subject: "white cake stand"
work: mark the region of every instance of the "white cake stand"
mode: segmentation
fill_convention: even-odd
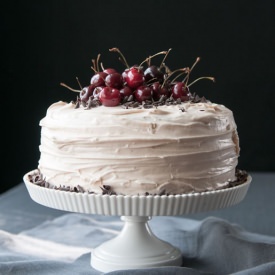
[[[30,182],[28,176],[30,174],[37,173],[37,169],[28,173],[24,177],[24,181],[31,198],[36,202],[45,206],[65,211],[93,214],[120,216],[124,223],[124,227],[118,236],[102,244],[91,252],[91,266],[96,269],[102,272],[107,272],[126,269],[135,269],[165,266],[181,266],[182,262],[182,256],[179,249],[164,241],[156,237],[151,230],[148,224],[148,220],[153,216],[177,216],[181,215],[214,210],[231,206],[238,203],[245,197],[251,181],[251,176],[248,176],[247,181],[240,185],[222,190],[199,193],[163,196],[137,196],[107,195],[80,193],[61,191],[38,186]]]

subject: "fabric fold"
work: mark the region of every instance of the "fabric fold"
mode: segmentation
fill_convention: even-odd
[[[275,237],[256,234],[247,231],[239,226],[218,218],[209,217],[201,221],[197,221],[180,217],[154,217],[148,222],[152,232],[159,238],[172,244],[181,250],[183,258],[183,267],[158,267],[149,269],[114,271],[109,274],[188,274],[192,275],[209,274],[221,275],[232,274],[238,275],[255,274],[275,274]],[[17,234],[12,234],[5,231],[0,231],[0,274],[27,275],[41,274],[103,274],[90,266],[92,249],[104,242],[118,235],[123,227],[123,221],[118,217],[112,217],[69,213],[30,229]]]
[[[0,230],[0,258],[1,262],[13,261],[14,259],[18,260],[31,259],[36,260],[40,259],[51,260],[57,260],[67,262],[71,262],[75,260],[83,254],[91,251],[91,249],[85,247],[66,245],[51,241],[41,239],[20,234],[13,234]]]

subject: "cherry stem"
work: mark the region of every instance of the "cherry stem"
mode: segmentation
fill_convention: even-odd
[[[164,62],[162,66],[166,69],[165,70],[166,74],[170,74],[171,72],[171,71],[168,66],[167,66]]]
[[[111,52],[115,52],[119,53],[125,66],[129,69],[130,67],[127,62],[125,57],[118,48],[112,48],[108,50]]]
[[[176,79],[182,75],[186,73],[188,74],[189,72],[189,68],[188,67],[184,69],[187,69],[181,73],[174,78],[171,82],[171,83],[175,82]]]
[[[99,60],[101,55],[99,54],[98,54],[96,62],[96,68],[99,73]]]
[[[77,76],[76,79],[81,90],[83,89],[81,84],[80,83],[79,79],[78,78]]]
[[[147,66],[150,67],[151,63],[151,57],[150,55],[146,61],[147,61]]]
[[[200,57],[197,57],[196,60],[189,71],[187,75],[182,82],[185,82],[186,80],[186,86],[188,83],[190,74],[193,69],[200,60]]]
[[[95,72],[93,73],[98,73],[97,69],[96,68],[96,62],[93,58],[92,60],[93,66],[90,68]]]
[[[146,58],[145,60],[140,63],[139,67],[141,67],[143,63],[147,62],[153,58],[153,57],[163,54],[167,55],[167,51],[162,51]]]
[[[186,72],[188,68],[180,68],[182,69],[178,69],[170,73],[167,78],[163,81],[162,87],[164,87],[165,84],[170,77],[177,72],[180,72],[185,73]]]
[[[195,83],[200,80],[204,79],[208,79],[214,82],[215,82],[215,78],[213,77],[203,76],[205,77],[202,77],[198,78],[188,85],[187,86],[188,88]]]
[[[164,63],[169,53],[172,49],[171,47],[170,50],[169,48],[167,52],[166,50],[166,53],[161,63],[160,64],[159,68],[162,68],[164,65]]]
[[[200,60],[200,57],[197,57],[196,60],[192,66],[190,70],[190,73],[196,65]]]
[[[66,84],[61,82],[60,85],[67,88],[68,89],[74,92],[78,92],[79,94],[80,91],[72,88],[67,85]]]
[[[102,61],[100,64],[102,70],[103,72],[105,68],[104,67]]]

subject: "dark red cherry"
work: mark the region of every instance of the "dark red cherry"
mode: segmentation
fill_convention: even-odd
[[[142,69],[137,67],[133,67],[129,69],[126,69],[122,76],[127,84],[130,88],[135,89],[140,86],[143,85],[144,81],[145,81],[144,74]]]
[[[105,81],[106,86],[107,86],[119,89],[123,86],[123,79],[121,74],[116,72],[114,73],[112,73],[106,76]]]
[[[175,100],[177,99],[181,99],[182,102],[187,101],[189,100],[190,96],[189,88],[188,88],[184,82],[177,82],[172,88],[172,96]]]
[[[161,98],[162,95],[166,96],[166,98],[169,98],[171,94],[171,92],[169,88],[167,87],[169,86],[162,86],[162,84],[158,82],[154,82],[151,86],[151,87],[153,94],[153,98],[156,102],[157,101]]]
[[[144,101],[149,100],[153,99],[152,98],[152,89],[148,86],[144,85],[139,87],[134,91],[134,95],[136,100],[137,101],[141,103]]]
[[[107,75],[108,74],[103,72],[99,72],[94,75],[93,76],[91,79],[90,84],[94,85],[94,87],[103,86],[105,86],[105,79]]]
[[[155,81],[159,81],[162,82],[164,77],[163,73],[160,71],[159,67],[158,67],[154,65],[153,65],[149,67],[144,71],[144,73],[145,81],[147,82],[153,79],[155,79]]]
[[[123,71],[122,74],[123,80],[126,81],[125,79],[126,79],[128,71],[130,70],[128,69],[127,69]]]
[[[107,86],[99,86],[95,88],[94,87],[93,94],[93,95],[95,98],[99,97],[99,95],[103,88]]]
[[[133,93],[132,89],[127,86],[124,86],[124,87],[120,89],[120,92],[122,99],[127,96],[129,97],[129,96],[133,94]]]
[[[117,71],[115,69],[111,68],[106,68],[108,69],[104,69],[103,72],[107,74],[117,73]]]
[[[95,89],[94,85],[90,85],[86,87],[85,87],[80,91],[79,96],[81,100],[81,101],[86,102],[88,101],[89,97],[93,95],[94,87]]]
[[[108,107],[112,107],[117,106],[120,104],[121,98],[120,91],[117,89],[109,87],[104,87],[99,94],[99,99],[102,104],[103,105]]]

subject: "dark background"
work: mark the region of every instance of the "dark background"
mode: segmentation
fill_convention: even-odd
[[[240,138],[241,152],[239,167],[249,171],[275,171],[274,120],[275,97],[274,92],[274,1],[213,1],[209,0],[179,1],[144,0],[134,1],[111,0],[99,1],[84,0],[80,1],[11,1],[1,4],[1,96],[1,138],[1,149],[2,163],[0,188],[1,192],[21,182],[24,174],[37,167],[39,156],[40,130],[39,121],[44,116],[49,105],[59,100],[70,101],[77,95],[60,86],[60,81],[77,88],[76,76],[84,86],[90,82],[92,61],[100,53],[105,67],[115,67],[122,70],[123,66],[118,60],[118,55],[107,50],[113,47],[119,47],[131,65],[139,63],[151,54],[172,48],[166,63],[173,69],[192,65],[197,56],[203,58],[192,74],[192,79],[205,75],[215,76],[216,83],[204,80],[193,86],[192,91],[206,97],[212,101],[226,105],[234,112]]]

